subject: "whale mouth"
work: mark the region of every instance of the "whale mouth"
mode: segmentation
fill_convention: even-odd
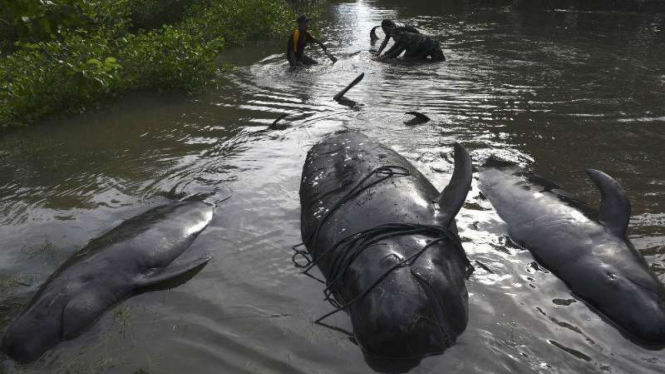
[[[454,344],[454,339],[447,324],[444,312],[443,303],[427,280],[412,269],[410,271],[413,276],[426,295],[432,309],[435,320],[427,319],[438,327],[443,345],[442,350],[449,348]]]

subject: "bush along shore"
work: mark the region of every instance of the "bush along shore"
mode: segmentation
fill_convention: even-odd
[[[81,112],[94,103],[131,90],[152,89],[198,93],[214,80],[217,69],[215,59],[224,48],[239,45],[250,39],[283,37],[293,25],[296,14],[291,4],[284,0],[0,0],[0,130],[23,126],[61,112]]]

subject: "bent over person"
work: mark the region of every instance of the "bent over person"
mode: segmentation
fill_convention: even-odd
[[[311,19],[304,15],[302,15],[297,18],[298,27],[290,36],[287,47],[287,59],[291,66],[314,65],[319,63],[317,61],[304,54],[305,48],[309,42],[317,43],[324,51],[327,48],[311,34],[309,30],[309,23]]]
[[[385,35],[385,37],[377,53],[379,56],[386,47],[388,43],[391,38],[396,42],[394,34],[402,32],[410,32],[418,34],[421,32],[414,27],[409,25],[399,26],[393,21],[388,19],[384,19],[381,24],[381,27]]]
[[[419,31],[414,28],[409,26],[399,27],[393,22],[385,19],[382,23],[382,27],[387,36],[379,50],[379,60],[393,59],[398,57],[404,52],[404,60],[420,60],[445,61],[445,57],[440,46],[440,42],[428,36],[422,35]],[[382,55],[380,54],[387,44],[391,37],[394,41],[394,45]]]

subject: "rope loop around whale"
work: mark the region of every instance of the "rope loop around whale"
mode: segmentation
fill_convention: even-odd
[[[325,223],[339,208],[359,195],[359,194],[373,186],[378,184],[385,180],[395,176],[407,176],[411,175],[409,170],[401,166],[383,166],[372,170],[369,174],[360,181],[341,198],[320,220],[313,234],[304,241],[317,242],[320,229]],[[304,273],[312,277],[308,272],[313,266],[312,261],[307,250],[300,250],[297,248],[306,247],[304,242],[291,247],[295,252],[292,258],[294,265],[299,268],[307,268]],[[373,175],[378,175],[382,177],[366,185],[365,184]],[[304,265],[298,262],[298,258],[303,258],[306,262]],[[326,282],[314,277],[313,278],[323,283]]]
[[[450,240],[463,259],[465,267],[465,276],[467,280],[473,272],[474,268],[467,256],[458,235],[446,227],[413,223],[385,223],[345,237],[323,252],[317,258],[313,258],[307,250],[298,249],[306,246],[304,242],[293,246],[294,253],[292,260],[295,266],[303,269],[304,274],[326,285],[324,292],[325,300],[329,302],[335,309],[319,318],[314,322],[321,325],[323,320],[347,308],[367,295],[394,271],[400,268],[410,266],[427,250],[439,242]],[[422,248],[410,256],[398,262],[380,276],[366,289],[347,302],[341,303],[336,299],[333,288],[343,277],[346,271],[356,258],[366,249],[384,240],[394,237],[420,235],[433,238]],[[338,209],[367,189],[389,178],[407,176],[411,175],[409,170],[401,166],[383,166],[373,170],[342,197],[322,218],[318,223],[315,231],[304,241],[316,244],[321,227]],[[318,264],[320,260],[326,256],[330,256],[332,265],[329,274],[325,274],[326,281],[317,278],[308,272]],[[382,177],[367,184],[365,184],[374,174]],[[298,258],[305,258],[305,264],[299,263]]]
[[[324,290],[325,300],[331,303],[336,309],[319,318],[315,322],[317,323],[347,308],[354,303],[362,299],[394,271],[400,268],[410,266],[427,250],[436,244],[445,240],[450,240],[454,245],[456,250],[461,254],[465,264],[465,278],[469,278],[474,269],[465,252],[458,236],[450,230],[440,226],[406,223],[390,223],[379,225],[374,227],[343,238],[322,255],[332,254],[332,267],[330,273],[326,275],[326,289]],[[354,260],[366,249],[384,240],[400,236],[417,235],[429,236],[433,238],[422,248],[410,256],[400,261],[387,270],[374,281],[370,286],[348,302],[341,304],[337,301],[332,288],[341,281],[345,272]],[[318,263],[314,260],[307,271]]]

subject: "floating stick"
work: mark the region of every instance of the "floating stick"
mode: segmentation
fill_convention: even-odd
[[[338,60],[337,58],[332,55],[332,54],[327,51],[327,49],[323,49],[324,52],[327,56],[333,63],[333,64],[337,62]]]
[[[334,96],[334,100],[336,101],[340,101],[340,100],[347,92],[361,81],[362,81],[364,77],[364,73],[362,73],[356,78],[345,88],[336,95]]]

